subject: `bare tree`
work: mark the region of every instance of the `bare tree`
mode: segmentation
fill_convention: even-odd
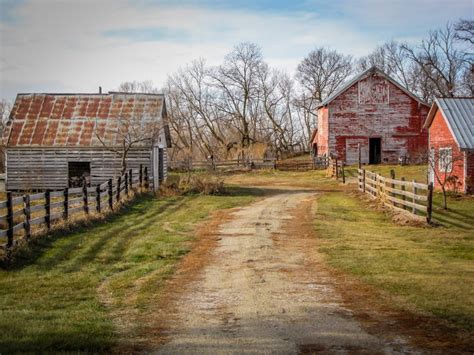
[[[463,168],[464,158],[464,154],[455,147],[448,145],[445,147],[436,149],[432,148],[431,153],[432,154],[426,153],[428,163],[429,171],[441,188],[443,196],[443,208],[447,210],[447,191],[457,191],[461,183],[458,176],[455,175],[455,171]]]
[[[346,55],[321,47],[310,52],[297,67],[297,72],[296,76],[300,83],[306,90],[316,101],[320,102],[335,92],[353,71],[352,67],[353,61],[352,56]]]
[[[1,99],[0,102],[0,172],[4,172],[5,170],[5,145],[6,143],[3,138],[4,132],[7,127],[8,120],[10,112],[12,107],[11,103],[4,99]]]
[[[455,39],[466,42],[468,42],[472,45],[474,45],[474,21],[470,19],[461,19],[455,24],[454,28],[456,32],[455,33]]]
[[[211,73],[214,87],[218,89],[220,95],[218,100],[215,103],[216,108],[221,112],[222,116],[230,120],[229,123],[239,132],[241,148],[248,148],[252,142],[255,142],[255,133],[257,126],[259,98],[260,92],[258,82],[258,73],[263,61],[261,50],[258,46],[252,43],[241,43],[234,47],[233,51],[226,56],[223,64],[216,68]]]
[[[461,85],[459,84],[468,64],[467,58],[467,54],[456,45],[456,32],[450,23],[443,29],[436,30],[430,32],[428,38],[422,40],[421,44],[417,47],[413,47],[405,43],[402,48],[410,59],[418,66],[420,72],[435,89],[432,95],[446,97],[454,97],[460,94]]]
[[[121,174],[123,175],[127,170],[127,161],[129,153],[133,148],[142,145],[152,145],[157,139],[164,128],[162,122],[157,120],[154,116],[150,115],[146,112],[139,114],[123,114],[114,119],[114,125],[106,125],[96,119],[94,127],[94,133],[99,142],[108,150],[120,157],[121,163]],[[111,141],[110,137],[113,137]]]
[[[156,88],[151,80],[148,80],[144,81],[130,81],[122,82],[117,89],[117,91],[121,92],[130,93],[157,93],[159,92],[157,88]]]

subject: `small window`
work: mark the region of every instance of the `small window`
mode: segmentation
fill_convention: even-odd
[[[438,167],[441,172],[445,172],[447,173],[451,172],[452,168],[452,148],[440,148],[439,151],[439,167]]]
[[[69,187],[79,187],[83,186],[83,182],[85,178],[88,187],[91,185],[90,172],[91,174],[90,166],[90,162],[68,162],[68,175]]]

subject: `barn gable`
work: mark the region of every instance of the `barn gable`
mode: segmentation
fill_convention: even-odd
[[[377,68],[372,68],[352,80],[336,93],[322,103],[318,109],[318,131],[313,143],[314,149],[318,151],[318,155],[330,155],[339,157],[349,164],[355,164],[358,159],[358,150],[360,145],[362,162],[371,163],[396,162],[401,156],[415,160],[415,156],[420,156],[427,146],[427,133],[423,130],[422,125],[429,107]]]

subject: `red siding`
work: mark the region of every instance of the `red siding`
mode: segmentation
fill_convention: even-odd
[[[437,110],[429,130],[429,141],[430,149],[434,147],[435,153],[435,161],[437,161],[439,156],[439,148],[452,148],[453,164],[453,169],[452,176],[456,176],[459,184],[457,187],[460,191],[465,191],[466,186],[465,181],[465,154],[459,148],[440,110]],[[440,173],[438,164],[435,164],[437,173],[444,181],[444,176]],[[435,177],[434,182],[435,189],[440,189],[440,184]],[[474,171],[471,165],[470,169],[472,178]],[[456,187],[452,185],[447,188],[452,189]],[[472,158],[471,156],[468,160],[470,160],[472,165]]]
[[[396,163],[400,156],[408,155],[411,160],[417,160],[426,152],[428,145],[428,136],[426,130],[422,130],[422,125],[430,107],[420,103],[381,75],[375,74],[360,80],[354,84],[328,104],[328,106],[319,110],[328,110],[328,122],[318,123],[318,142],[327,142],[327,151],[320,150],[321,153],[331,154],[345,160],[349,164],[356,164],[358,157],[357,147],[360,143],[363,163],[369,163],[369,138],[381,138],[383,163]],[[320,130],[325,124],[329,128],[326,130]],[[318,112],[318,120],[322,113]]]
[[[318,147],[318,155],[328,155],[328,123],[329,125],[328,118],[328,107],[323,107],[318,110],[318,128],[317,133],[313,141],[313,147],[316,143]]]

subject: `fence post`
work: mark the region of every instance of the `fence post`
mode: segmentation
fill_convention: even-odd
[[[139,173],[139,186],[140,190],[142,188],[143,178],[143,168],[142,164],[140,164]]]
[[[129,170],[129,176],[128,174],[129,180],[129,189],[132,190],[133,190],[133,182],[132,169]]]
[[[427,207],[427,223],[431,223],[432,217],[432,208],[433,190],[433,184],[431,181],[428,185]]]
[[[366,173],[365,169],[362,169],[363,175],[362,182],[363,180],[363,191],[365,194],[366,190]]]
[[[49,189],[45,191],[45,222],[48,230],[50,230],[51,226],[51,205],[50,207],[51,200],[50,195],[50,191]]]
[[[405,202],[406,201],[406,197],[404,193],[406,190],[406,188],[404,184],[402,184],[401,186],[402,192],[403,190],[402,198]],[[402,207],[405,211],[406,208],[405,203],[404,205],[403,203]],[[403,177],[400,179],[404,182],[405,182],[405,178]]]
[[[117,179],[117,186],[116,197],[116,201],[119,202],[120,200],[121,184],[121,177],[120,175]]]
[[[375,192],[373,193],[374,197],[378,197],[379,193],[379,184],[377,180],[377,176],[378,176],[375,172],[374,177],[374,179],[373,179],[375,187]]]
[[[361,147],[359,142],[358,147],[358,167],[360,170],[362,165],[361,160]]]
[[[85,214],[88,214],[89,212],[88,200],[87,183],[85,179],[84,178],[83,185],[83,207]]]
[[[336,157],[335,162],[335,172],[336,180],[338,180],[338,160]]]
[[[69,195],[68,188],[65,188],[63,193],[64,197],[63,206],[63,218],[66,222],[68,219],[69,199]]]
[[[125,194],[127,197],[129,193],[128,178],[128,173],[125,173],[124,178]]]
[[[413,203],[412,208],[412,212],[415,216],[416,214],[416,207],[415,209],[416,198],[417,188],[415,186],[416,180],[413,180],[412,183],[412,190],[413,196],[412,201]]]
[[[341,165],[342,181],[344,185],[345,183],[345,174],[344,165],[345,165],[344,161],[342,161]]]
[[[31,218],[30,201],[30,196],[27,194],[23,196],[24,206],[24,222],[25,238],[28,239],[31,237],[31,229],[30,222]]]
[[[149,183],[148,168],[146,165],[144,168],[144,176],[145,188],[147,192],[149,189]]]
[[[14,233],[13,230],[14,225],[13,216],[13,197],[12,192],[7,192],[7,222],[8,226],[7,235],[7,247],[11,247],[13,244]]]
[[[101,213],[101,191],[100,184],[97,184],[96,191],[96,211],[97,213]]]
[[[110,211],[113,211],[113,183],[112,179],[109,179],[108,182],[108,199],[109,207]]]
[[[392,180],[395,180],[395,170],[393,169],[390,170],[390,175]],[[395,193],[393,191],[389,193],[389,196],[395,197]],[[395,189],[395,184],[392,182],[390,186],[391,186],[392,189]],[[392,202],[395,206],[398,205],[396,204]]]

